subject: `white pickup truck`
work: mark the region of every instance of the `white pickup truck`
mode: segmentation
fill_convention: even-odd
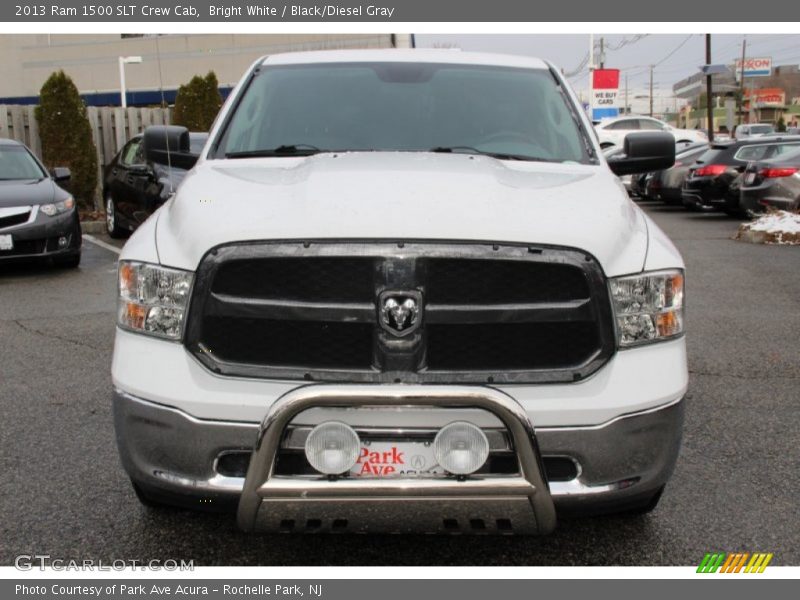
[[[557,69],[538,58],[411,50],[281,54],[257,60],[229,96],[198,159],[188,154],[188,131],[177,127],[150,128],[144,133],[150,159],[194,166],[172,197],[131,236],[120,257],[118,315],[113,362],[113,411],[121,460],[143,503],[238,509],[238,526],[247,531],[342,531],[545,533],[556,527],[556,511],[641,513],[655,508],[679,453],[687,375],[683,309],[684,269],[681,257],[664,233],[630,200],[616,175],[667,168],[674,160],[674,140],[668,132],[647,132],[626,137],[624,154],[606,162],[579,102]]]

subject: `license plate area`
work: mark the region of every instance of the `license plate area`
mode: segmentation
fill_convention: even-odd
[[[13,250],[14,247],[12,235],[8,234],[0,235],[0,251],[8,251]]]
[[[747,185],[751,185],[755,180],[756,174],[754,173],[747,173],[744,178],[744,184]]]
[[[425,440],[403,441],[375,439],[362,441],[358,459],[349,473],[351,477],[362,478],[381,478],[394,477],[415,478],[445,475],[445,471],[438,464],[434,454],[432,441]]]

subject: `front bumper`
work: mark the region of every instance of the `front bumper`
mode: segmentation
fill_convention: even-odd
[[[783,210],[794,210],[800,205],[800,186],[795,185],[793,189],[788,189],[779,181],[771,180],[758,186],[749,187],[742,192],[740,197],[741,209],[747,214],[753,214],[765,212],[768,207]]]
[[[20,260],[53,257],[73,254],[80,250],[82,241],[81,230],[77,212],[75,209],[53,217],[49,217],[39,212],[38,207],[34,207],[31,220],[22,224],[0,229],[0,234],[12,236],[14,246],[12,250],[0,251],[0,261]],[[60,238],[66,242],[59,243]]]
[[[315,523],[335,529],[337,523],[349,523],[348,530],[384,530],[390,525],[403,531],[448,529],[447,523],[501,523],[514,522],[513,532],[547,532],[555,523],[547,505],[579,513],[624,503],[654,493],[667,482],[677,460],[683,419],[683,404],[681,400],[658,407],[618,417],[600,425],[583,427],[535,427],[516,401],[500,391],[480,386],[407,386],[402,393],[384,386],[313,386],[298,388],[275,402],[261,426],[257,423],[206,420],[115,390],[113,401],[116,432],[122,462],[131,479],[141,487],[197,507],[239,502],[239,523],[246,529],[283,530],[290,523]],[[474,407],[493,413],[510,432],[521,468],[520,477],[485,477],[470,481],[389,479],[330,482],[319,478],[273,477],[271,465],[284,429],[300,411],[315,407],[329,409],[360,404],[388,408],[396,419],[399,406],[421,408],[435,406],[447,411]],[[578,466],[572,479],[544,484],[542,461],[551,457],[569,458]],[[246,478],[220,473],[219,458],[230,452],[248,452],[257,449]]]

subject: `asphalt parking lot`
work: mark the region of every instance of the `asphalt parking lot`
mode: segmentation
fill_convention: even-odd
[[[85,242],[83,263],[77,271],[36,267],[0,268],[0,555],[0,564],[9,565],[18,554],[50,554],[53,558],[119,560],[183,559],[206,565],[696,565],[707,551],[774,552],[773,564],[800,564],[800,521],[797,517],[800,398],[800,247],[754,246],[730,240],[738,222],[717,214],[690,213],[647,203],[644,207],[671,236],[687,260],[688,327],[691,377],[683,447],[677,469],[655,513],[637,518],[603,517],[563,520],[554,534],[543,538],[358,536],[251,536],[236,531],[234,516],[174,510],[151,510],[140,506],[118,461],[110,411],[110,364],[114,330],[115,253]]]

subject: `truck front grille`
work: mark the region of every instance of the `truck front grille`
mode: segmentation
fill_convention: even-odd
[[[605,279],[596,259],[578,250],[505,244],[386,242],[266,242],[228,245],[212,249],[198,269],[184,340],[187,347],[207,368],[224,375],[337,382],[410,383],[504,382],[513,383],[576,381],[599,369],[614,351],[613,328]],[[406,321],[407,332],[382,322],[384,305],[389,298],[411,299],[418,310],[415,322]]]

